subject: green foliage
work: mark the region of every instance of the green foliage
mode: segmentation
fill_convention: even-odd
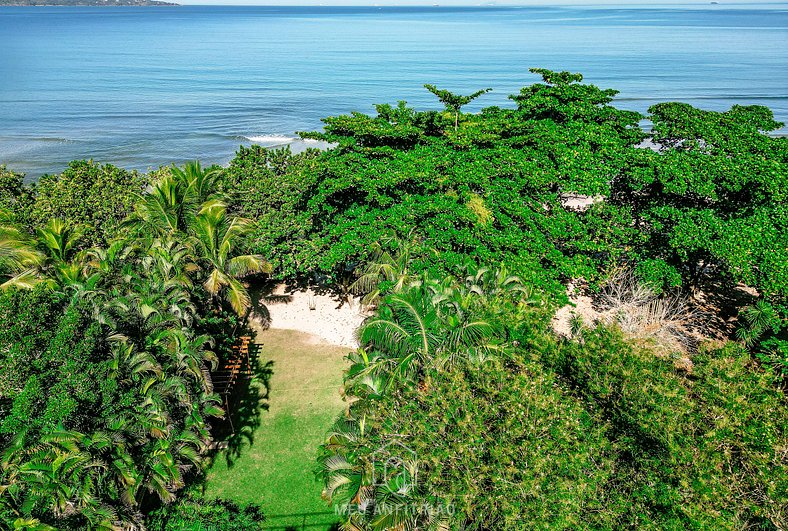
[[[398,293],[415,281],[410,269],[415,254],[421,248],[421,243],[414,240],[399,240],[395,238],[387,238],[380,242],[374,242],[367,262],[359,273],[358,279],[351,285],[351,289],[354,293],[363,295],[362,303],[369,306],[377,305],[383,292]]]
[[[0,433],[9,436],[28,430],[51,430],[64,423],[82,428],[89,424],[94,411],[103,409],[101,385],[106,384],[107,364],[102,355],[106,346],[100,325],[92,321],[92,316],[86,304],[70,303],[65,296],[42,288],[31,291],[11,290],[0,295],[0,344],[6,345],[6,350],[0,358],[0,395],[3,401],[2,421]]]
[[[316,160],[317,152],[311,150],[293,155],[288,148],[271,150],[258,146],[240,147],[224,174],[223,184],[232,193],[233,203],[242,217],[254,220],[254,224],[241,244],[253,253],[270,257],[274,272],[279,277],[293,276],[304,271],[300,266],[297,252],[309,229],[310,220],[300,204],[302,196],[312,181],[306,170]]]
[[[757,357],[768,367],[773,368],[778,382],[788,382],[788,319],[786,315],[788,311],[785,307],[775,306],[763,300],[759,300],[755,305],[744,308],[741,314],[743,324],[737,331],[738,338],[742,340],[746,346],[753,348]]]
[[[326,118],[324,131],[301,134],[331,144],[325,151],[241,147],[228,168],[167,167],[151,174],[149,188],[137,174],[83,160],[27,189],[19,175],[0,167],[0,446],[0,518],[20,529],[140,527],[147,524],[151,529],[259,529],[263,517],[256,508],[178,497],[191,478],[201,475],[212,439],[209,418],[224,415],[212,390],[210,370],[227,350],[252,301],[241,278],[273,270],[281,278],[314,276],[332,281],[339,291],[360,293],[377,310],[359,329],[360,349],[350,354],[344,389],[350,404],[321,447],[319,473],[327,500],[348,510],[345,523],[351,529],[516,529],[546,527],[601,529],[781,529],[786,527],[788,408],[781,386],[788,374],[788,254],[788,139],[767,134],[780,126],[767,108],[735,106],[725,112],[704,111],[681,103],[661,103],[649,109],[652,131],[641,129],[642,115],[613,106],[616,91],[585,84],[580,74],[534,69],[543,79],[512,96],[515,108],[491,107],[470,115],[461,108],[487,90],[463,97],[428,85],[446,109],[418,112],[405,103],[376,105],[376,115],[354,114]],[[565,299],[565,281],[581,277],[592,283],[625,266],[656,290],[742,283],[757,289],[761,299],[742,313],[739,338],[756,358],[735,344],[703,349],[684,366],[626,342],[615,330],[572,323],[574,340],[559,339],[548,330],[553,307]],[[572,207],[577,194],[594,204]]]
[[[77,224],[87,226],[83,246],[105,245],[118,235],[119,226],[131,211],[136,195],[142,190],[143,184],[141,177],[134,172],[129,172],[111,165],[100,165],[91,161],[73,161],[60,175],[44,175],[34,186],[32,192],[35,198],[30,208],[28,219],[32,227],[42,225],[53,218],[60,218],[71,224]]]
[[[482,367],[471,365],[429,372],[422,389],[409,388],[385,398],[371,411],[369,423],[374,426],[379,417],[384,423],[379,435],[371,437],[373,451],[390,441],[398,441],[417,457],[407,494],[396,493],[405,504],[429,507],[453,529],[478,529],[569,528],[583,526],[583,511],[599,510],[600,488],[610,472],[605,456],[609,449],[601,428],[592,416],[582,410],[576,401],[563,395],[551,376],[524,367],[508,368],[495,361]],[[381,453],[375,452],[368,458],[373,466],[380,466]],[[394,434],[404,434],[399,440]],[[372,528],[384,528],[373,523]]]
[[[228,352],[240,320],[228,308],[243,315],[246,291],[237,278],[261,269],[259,257],[238,254],[234,250],[248,223],[229,213],[215,173],[191,164],[182,169],[172,168],[145,194],[138,196],[136,215],[117,226],[111,246],[81,249],[83,226],[55,218],[37,229],[41,257],[30,274],[39,284],[33,291],[9,290],[0,294],[0,345],[0,444],[2,448],[0,508],[5,519],[19,521],[21,526],[87,529],[142,527],[142,511],[173,502],[190,478],[201,475],[212,440],[209,418],[225,415],[211,382],[211,370],[217,367],[219,356]],[[207,523],[215,516],[219,526],[235,518],[241,528],[260,515],[253,509],[242,511],[209,503],[202,515]],[[10,226],[5,229],[5,246],[6,266],[24,265],[11,244],[23,246],[22,233]],[[217,296],[232,291],[227,307]]]
[[[649,108],[654,126],[651,139],[658,150],[636,150],[631,156],[631,165],[625,176],[613,182],[612,202],[627,207],[639,239],[633,247],[636,269],[653,286],[669,288],[681,285],[695,289],[708,278],[724,285],[743,283],[759,290],[763,302],[783,306],[788,296],[788,210],[785,205],[788,197],[788,139],[766,134],[782,126],[764,106],[734,106],[726,112],[703,111],[681,103],[662,103]],[[757,356],[783,376],[788,373],[784,321],[777,320],[766,328],[750,322],[747,340]]]
[[[582,330],[574,341],[560,340],[547,329],[549,314],[528,295],[528,290],[504,273],[478,272],[460,281],[417,282],[400,294],[383,297],[378,315],[367,320],[360,333],[363,349],[352,355],[344,389],[351,398],[348,413],[337,421],[321,450],[318,476],[325,482],[324,496],[344,512],[348,526],[364,529],[516,529],[544,527],[595,529],[713,529],[745,528],[780,529],[785,526],[784,497],[788,483],[783,451],[788,439],[788,404],[783,393],[773,387],[771,376],[754,366],[746,352],[734,344],[696,354],[691,372],[654,352],[627,344],[617,332],[602,327]],[[455,340],[461,315],[465,322],[484,323],[485,334],[473,334],[474,342]],[[432,285],[432,307],[417,295]],[[480,357],[480,344],[493,346]],[[400,377],[407,362],[407,378]]]
[[[662,261],[665,279],[679,275],[686,284],[694,287],[708,271],[716,271],[725,278],[751,285],[768,294],[786,294],[788,289],[783,267],[788,236],[784,203],[788,193],[788,143],[785,138],[765,135],[780,126],[767,108],[734,106],[727,112],[703,111],[681,103],[657,104],[649,109],[654,126],[651,138],[659,150],[640,149],[631,153],[631,167],[625,177],[615,181],[612,198],[630,207],[636,224],[644,240],[638,249],[641,260]]]
[[[785,525],[785,515],[781,506],[788,480],[780,452],[788,437],[788,405],[783,394],[772,387],[769,375],[753,367],[746,353],[734,345],[718,350],[704,351],[694,358],[692,373],[676,368],[671,361],[626,345],[611,331],[599,329],[585,332],[580,343],[567,344],[564,351],[546,363],[566,379],[572,392],[609,427],[616,473],[604,488],[605,527],[631,525],[641,528],[739,528],[754,527],[778,529]]]
[[[425,84],[424,87],[429,91],[434,94],[445,107],[447,112],[453,114],[454,120],[454,129],[457,130],[461,108],[480,96],[492,90],[491,88],[483,89],[466,96],[455,94],[447,90],[438,89],[435,85]]]
[[[445,129],[441,116],[434,111],[419,112],[404,105],[378,105],[376,117],[359,114],[326,118],[325,132],[304,135],[335,144],[336,148],[304,158],[271,154],[258,148],[242,149],[228,170],[229,181],[250,183],[240,188],[252,191],[250,203],[274,208],[259,221],[258,238],[249,242],[252,251],[271,255],[281,271],[294,276],[319,272],[336,280],[376,253],[375,244],[390,236],[423,240],[426,253],[413,263],[413,273],[428,270],[440,276],[471,260],[478,263],[506,263],[549,291],[559,292],[562,279],[596,275],[595,261],[600,252],[617,260],[621,257],[606,244],[620,242],[628,233],[625,219],[603,243],[595,243],[581,213],[562,207],[563,194],[605,192],[627,164],[627,152],[645,136],[637,126],[640,115],[611,107],[612,92],[573,82],[537,85],[517,97],[518,109],[489,108],[478,114],[465,114],[456,131]],[[257,219],[251,207],[246,207],[247,216]]]
[[[6,211],[0,209],[0,274],[4,280],[0,285],[0,290],[15,286],[30,287],[36,283],[35,270],[44,260],[43,255],[34,248],[34,241],[18,225],[13,215]]]
[[[30,204],[33,200],[30,189],[24,185],[23,174],[16,173],[10,170],[3,165],[0,165],[0,209],[9,212],[22,222],[26,221],[25,216],[29,210]]]
[[[264,517],[260,507],[253,505],[240,506],[230,500],[187,498],[161,508],[151,513],[146,520],[147,531],[236,531],[259,530],[264,529]]]

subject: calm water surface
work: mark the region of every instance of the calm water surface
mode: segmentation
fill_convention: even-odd
[[[356,110],[370,113],[373,104],[404,99],[419,108],[436,108],[436,101],[421,87],[425,82],[462,92],[490,86],[495,89],[470,110],[487,105],[510,105],[506,97],[538,79],[527,70],[534,66],[582,72],[591,83],[620,90],[618,106],[642,111],[657,101],[682,100],[704,108],[722,110],[734,104],[761,104],[771,107],[779,120],[788,122],[788,5],[731,9],[716,4],[691,8],[396,8],[318,7],[0,8],[0,161],[32,178],[61,170],[70,159],[89,158],[140,169],[197,158],[207,162],[226,163],[240,144],[276,145],[292,142],[294,131],[319,129],[321,117]]]

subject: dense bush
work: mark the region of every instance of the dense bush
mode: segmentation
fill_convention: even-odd
[[[348,523],[363,529],[417,528],[482,529],[521,529],[530,527],[601,529],[635,528],[640,529],[782,529],[786,524],[785,495],[788,490],[788,471],[783,450],[788,442],[788,402],[767,373],[759,370],[745,351],[733,344],[697,354],[691,371],[647,349],[628,344],[616,330],[601,328],[585,330],[574,340],[561,340],[549,332],[546,312],[521,293],[508,300],[490,291],[448,280],[434,285],[432,303],[419,298],[424,286],[418,284],[383,299],[378,313],[361,328],[362,350],[352,356],[345,389],[351,399],[347,415],[339,419],[322,448],[320,472],[328,499],[346,512]]]
[[[260,146],[242,147],[224,171],[223,184],[234,197],[233,203],[241,215],[255,221],[254,230],[248,235],[246,245],[254,252],[271,257],[275,273],[279,278],[304,275],[307,271],[300,261],[299,255],[310,228],[309,213],[303,208],[302,201],[307,188],[313,181],[313,176],[307,171],[319,154],[313,150],[293,155],[288,148],[268,149]]]
[[[599,529],[784,529],[786,522],[788,406],[780,386],[788,375],[788,209],[788,140],[767,135],[779,126],[766,108],[735,106],[727,112],[708,112],[675,102],[649,108],[652,132],[638,126],[645,116],[613,107],[614,91],[583,84],[580,74],[535,69],[544,79],[512,96],[514,106],[466,114],[461,107],[486,91],[463,96],[428,86],[446,108],[420,112],[405,105],[378,105],[374,117],[358,113],[326,119],[324,132],[303,134],[334,147],[294,154],[287,149],[241,148],[227,169],[163,168],[147,176],[82,160],[28,188],[19,175],[0,167],[0,445],[0,528],[251,529],[262,526],[259,507],[178,497],[190,478],[200,475],[212,438],[208,418],[223,414],[212,391],[210,368],[231,343],[252,302],[241,276],[272,271],[280,278],[317,276],[345,293],[358,292],[376,310],[358,332],[362,348],[351,354],[344,388],[350,403],[319,452],[326,499],[346,510],[346,523],[359,529],[515,529],[548,527]],[[572,277],[595,282],[622,268],[631,269],[654,289],[727,289],[740,282],[758,290],[758,303],[742,312],[741,343],[701,348],[689,363],[675,364],[667,353],[628,343],[614,327],[574,328],[573,339],[558,339],[548,321]],[[570,206],[578,194],[592,205]]]
[[[158,509],[150,514],[146,520],[147,531],[251,531],[264,529],[264,517],[260,508],[254,505],[240,506],[231,501],[215,499],[211,500],[186,498],[170,505]]]
[[[0,440],[3,450],[0,471],[0,509],[3,523],[35,529],[111,529],[144,527],[144,512],[174,501],[189,479],[200,476],[213,439],[208,419],[224,415],[212,385],[211,370],[228,349],[239,320],[244,319],[250,303],[240,277],[266,269],[262,257],[237,253],[235,248],[247,231],[247,222],[228,213],[225,198],[217,191],[215,175],[192,163],[182,170],[173,168],[136,199],[135,214],[126,220],[124,231],[116,229],[111,246],[84,248],[78,228],[56,219],[37,229],[37,240],[3,239],[1,254],[10,273],[25,267],[24,283],[17,273],[0,297]],[[206,502],[205,522],[222,514],[243,524],[260,515],[253,509],[233,515],[232,506]],[[41,250],[35,263],[10,259],[36,243]],[[3,234],[15,234],[9,224]]]
[[[601,501],[607,510],[599,514],[605,526],[659,529],[672,528],[745,528],[780,529],[786,525],[785,497],[788,487],[788,472],[781,449],[788,441],[788,404],[783,393],[774,387],[768,374],[755,368],[747,353],[735,345],[703,351],[694,357],[691,372],[676,367],[672,360],[655,356],[652,352],[627,345],[613,332],[602,328],[583,332],[581,341],[563,344],[557,355],[544,357],[543,362],[566,382],[566,386],[606,428],[613,450],[611,454],[613,474],[605,484]]]
[[[393,392],[374,406],[366,419],[371,435],[363,442],[372,452],[364,457],[372,467],[379,466],[393,456],[402,459],[410,458],[413,475],[399,481],[395,478],[391,489],[397,493],[382,503],[401,503],[402,514],[415,507],[426,507],[425,520],[432,510],[436,519],[444,518],[452,529],[479,529],[570,528],[589,524],[584,516],[603,509],[601,490],[613,470],[608,459],[611,443],[605,439],[601,425],[570,396],[565,396],[551,375],[526,366],[507,368],[497,361],[482,366],[463,364],[448,369],[428,371],[421,388],[411,387]],[[409,490],[400,495],[402,486]]]
[[[90,425],[94,412],[102,410],[116,400],[114,385],[106,380],[110,367],[106,354],[108,348],[101,326],[93,320],[88,304],[71,301],[64,295],[40,287],[33,291],[10,291],[0,294],[0,343],[6,346],[0,361],[0,409],[0,434],[7,439],[21,432],[33,433],[56,430],[58,426],[67,425],[80,429]]]
[[[0,209],[8,212],[19,218],[24,219],[29,210],[32,199],[32,195],[30,189],[25,186],[22,174],[15,173],[4,166],[0,166]]]
[[[136,197],[143,189],[143,178],[135,172],[130,172],[108,164],[101,165],[92,161],[74,161],[60,174],[43,176],[36,183],[32,191],[34,200],[26,217],[32,227],[43,225],[51,218],[61,218],[72,224],[84,225],[86,229],[83,241],[83,246],[104,245],[117,236],[120,223],[130,214]]]

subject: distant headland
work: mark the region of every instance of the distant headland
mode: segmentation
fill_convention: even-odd
[[[180,4],[156,0],[0,0],[0,7],[5,6],[175,6]]]

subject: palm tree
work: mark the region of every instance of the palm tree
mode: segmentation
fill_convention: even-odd
[[[369,473],[357,457],[358,452],[368,451],[371,446],[364,422],[352,415],[340,418],[335,422],[328,434],[325,443],[320,447],[318,476],[322,479],[324,486],[322,496],[330,502],[341,504],[355,504],[362,505],[374,498],[374,487],[370,487],[371,478]],[[350,515],[350,522],[354,521],[354,515]]]
[[[141,260],[142,269],[148,273],[156,283],[166,287],[179,287],[185,290],[191,290],[192,286],[191,274],[199,270],[199,266],[195,262],[192,251],[188,246],[175,239],[170,238],[164,239],[159,238],[151,242]]]
[[[36,229],[39,245],[43,248],[51,261],[58,263],[62,263],[69,262],[74,256],[73,252],[78,244],[81,237],[84,233],[84,226],[67,223],[65,220],[58,218],[51,218],[43,228]]]
[[[31,239],[18,228],[13,222],[13,217],[6,211],[0,210],[0,273],[7,279],[0,286],[0,290],[12,286],[30,288],[38,281],[35,270],[43,261],[43,255],[34,248]]]
[[[107,322],[118,332],[134,340],[136,344],[141,345],[155,332],[190,325],[196,312],[188,292],[176,287],[165,287],[152,284],[148,278],[133,274],[129,279],[128,289],[122,290],[115,287],[109,292],[104,310],[107,316]]]
[[[49,277],[50,282],[64,287],[81,283],[85,270],[82,258],[85,253],[77,251],[78,245],[85,230],[85,226],[70,224],[59,218],[54,218],[49,220],[45,226],[36,230],[38,247],[46,254],[46,259],[43,265],[43,273]]]
[[[519,276],[509,274],[507,268],[503,265],[496,269],[488,267],[476,267],[472,265],[465,266],[466,275],[464,281],[465,286],[468,291],[482,296],[491,297],[506,294],[523,294],[530,295],[530,291]]]
[[[50,513],[55,519],[67,518],[80,514],[88,520],[91,528],[110,529],[118,519],[115,512],[101,502],[100,496],[107,469],[107,462],[97,457],[107,438],[101,437],[92,438],[78,432],[66,430],[61,427],[51,432],[40,435],[36,440],[29,440],[27,433],[19,433],[5,450],[2,457],[3,483],[2,495],[24,501],[18,505],[27,513],[28,521],[33,524],[37,519],[29,516],[33,513]]]
[[[153,346],[160,346],[163,352],[170,356],[169,363],[173,373],[188,377],[199,384],[200,388],[206,393],[211,393],[213,389],[209,373],[206,369],[206,363],[210,364],[211,368],[215,370],[218,365],[218,359],[215,353],[205,348],[206,345],[213,345],[214,341],[210,336],[204,335],[194,336],[183,329],[166,329],[150,338]]]
[[[209,170],[202,169],[199,161],[195,161],[185,164],[183,169],[173,166],[170,170],[171,176],[186,185],[186,198],[188,203],[201,205],[210,200],[215,199],[225,200],[224,195],[219,192],[221,174],[218,169],[214,168]]]
[[[409,451],[407,456],[395,450],[403,447],[398,444],[390,444],[398,438],[381,438],[375,428],[366,426],[363,418],[351,413],[337,420],[330,430],[325,442],[320,448],[317,474],[324,484],[322,496],[332,504],[359,508],[349,512],[342,528],[356,531],[365,530],[407,531],[417,529],[445,531],[448,527],[448,515],[434,514],[418,482],[419,463]],[[387,460],[394,458],[400,463],[396,470],[386,469]]]
[[[753,347],[761,336],[770,331],[776,333],[781,327],[781,319],[777,311],[766,301],[762,299],[757,301],[755,305],[745,307],[741,312],[741,316],[745,324],[736,330],[737,338],[743,342],[747,347]]]
[[[245,315],[251,305],[250,297],[246,289],[238,279],[249,274],[260,273],[271,273],[272,267],[260,254],[234,255],[233,251],[239,240],[251,230],[251,223],[245,219],[228,215],[224,204],[216,201],[209,201],[197,216],[195,227],[195,239],[199,258],[206,263],[207,278],[204,282],[205,290],[214,298],[222,295],[240,317]]]
[[[137,196],[134,213],[125,224],[144,237],[152,235],[159,236],[172,235],[180,231],[187,231],[193,220],[199,208],[199,204],[194,202],[188,192],[188,184],[170,175],[166,175],[158,181],[152,184],[146,192]]]
[[[121,238],[112,242],[105,248],[97,247],[86,250],[84,258],[85,274],[88,275],[92,272],[96,272],[106,277],[111,277],[118,274],[125,266],[130,266],[135,258],[134,253],[139,250],[139,246],[132,241],[125,238]]]
[[[218,190],[220,174],[216,170],[204,171],[198,162],[187,163],[182,169],[173,166],[170,171],[150,186],[146,192],[138,195],[134,213],[126,224],[145,237],[152,235],[165,236],[180,232],[191,233],[196,217],[205,203],[210,200],[224,204],[224,197]]]
[[[365,349],[382,355],[375,370],[408,380],[414,378],[426,364],[443,363],[461,357],[497,349],[494,335],[495,329],[489,322],[478,318],[463,300],[464,294],[461,290],[436,290],[434,282],[424,281],[399,294],[391,295],[384,299],[377,315],[369,318],[363,323],[359,331],[360,343]]]
[[[382,242],[373,242],[371,252],[370,259],[363,268],[359,277],[351,286],[351,292],[364,295],[361,302],[368,306],[375,306],[380,302],[382,283],[389,283],[388,290],[392,293],[398,293],[410,285],[415,278],[410,269],[414,251],[419,248],[418,243],[412,236],[412,230],[407,239],[388,238]],[[390,252],[386,248],[392,246],[396,249]]]

